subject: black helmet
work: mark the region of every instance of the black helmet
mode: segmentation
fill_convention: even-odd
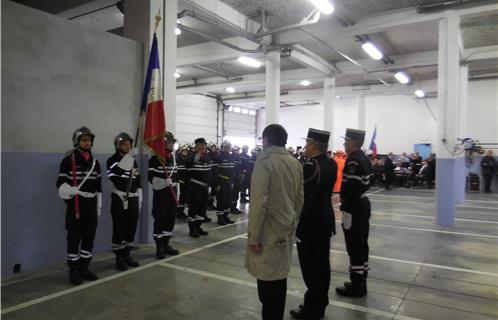
[[[165,142],[166,141],[167,141],[175,143],[177,141],[173,134],[173,133],[169,132],[171,131],[166,131],[164,135]]]
[[[75,130],[72,137],[73,145],[74,147],[78,147],[80,138],[87,135],[91,137],[92,139],[92,147],[95,136],[90,129],[84,126]]]
[[[120,149],[120,146],[123,141],[130,141],[131,144],[133,144],[134,140],[132,137],[125,132],[121,132],[115,137],[114,141],[115,149],[118,150]]]

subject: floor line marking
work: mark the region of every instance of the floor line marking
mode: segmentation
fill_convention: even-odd
[[[372,211],[372,214],[389,215],[401,216],[414,217],[428,219],[436,219],[435,217],[431,216],[407,214],[392,213],[388,212]],[[463,219],[459,218],[455,218],[455,221],[470,222],[480,223],[491,224],[498,224],[498,221],[483,220]]]
[[[194,274],[215,279],[238,284],[254,288],[257,288],[257,284],[255,282],[247,281],[218,274],[212,273],[205,271],[177,265],[168,263],[162,263],[158,265],[163,267]],[[376,309],[365,307],[357,305],[333,300],[329,300],[329,304],[339,307],[355,311],[360,311],[366,313],[385,317],[391,319],[396,315],[398,319],[407,320],[419,320],[416,318],[400,315],[393,313]],[[304,294],[288,290],[286,294],[301,298]]]
[[[420,228],[416,228],[399,226],[395,226],[371,223],[370,225],[372,226],[376,226],[390,228],[408,230],[439,233],[460,235],[469,236],[471,236],[489,238],[493,238],[498,239],[498,236],[492,235],[487,235],[468,233],[451,231],[441,230],[430,229]]]
[[[498,277],[498,273],[492,273],[488,272],[469,269],[453,267],[422,262],[413,261],[400,259],[385,257],[373,255],[369,255],[369,258],[379,260],[389,261],[420,266],[447,270],[456,271],[474,274],[490,276],[494,277]],[[331,249],[330,251],[334,253],[338,253],[347,255],[346,251]]]
[[[214,227],[210,229],[208,229],[208,231],[212,231],[221,229],[236,225],[240,224],[244,222],[248,221],[248,219],[238,219],[238,220],[231,224],[229,224],[221,226]]]
[[[406,200],[402,200],[382,199],[376,199],[372,198],[374,199],[370,199],[370,201],[387,202],[403,203],[408,204],[427,205],[435,207],[435,202],[427,203],[429,202],[419,202]],[[461,205],[457,204],[455,207],[458,208],[478,209],[482,209],[498,211],[498,208],[494,207],[471,206]]]
[[[436,199],[436,197],[431,197],[419,196],[411,195],[391,194],[378,194],[375,196],[384,197],[404,197],[409,198],[428,199]],[[497,204],[498,206],[498,199],[496,200],[485,200],[465,199],[465,202],[469,202],[486,203]]]
[[[122,272],[91,282],[90,282],[64,290],[42,297],[21,303],[1,310],[1,315],[7,314],[28,307],[76,292],[116,279],[159,265],[161,263],[170,261],[196,253],[205,249],[211,248],[243,237],[247,234],[245,233],[238,235],[190,250],[175,256],[171,256],[165,259],[154,262]]]

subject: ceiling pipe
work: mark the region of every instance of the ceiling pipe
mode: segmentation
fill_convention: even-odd
[[[314,9],[309,15],[300,22],[298,23],[270,30],[258,33],[255,36],[256,39],[260,39],[267,36],[273,35],[284,32],[296,29],[298,29],[318,23],[320,17],[320,13],[318,9]]]
[[[421,14],[440,12],[445,10],[456,9],[461,9],[469,7],[473,7],[488,4],[496,4],[496,0],[450,0],[448,1],[444,1],[439,3],[429,4],[423,4],[416,7],[417,12]]]
[[[245,80],[241,77],[236,77],[221,81],[216,81],[201,83],[196,83],[188,85],[177,86],[177,89],[181,89],[197,87],[202,86],[218,85],[229,84],[242,81]]]

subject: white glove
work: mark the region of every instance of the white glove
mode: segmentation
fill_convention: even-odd
[[[128,154],[124,155],[120,162],[118,163],[118,167],[126,171],[129,171],[133,169],[134,165],[134,158],[132,154],[131,156],[129,152]]]
[[[133,148],[126,154],[128,154],[134,157],[135,156],[139,153],[138,148]]]
[[[143,190],[140,188],[137,189],[138,197],[138,201],[139,209],[138,213],[140,214],[142,206],[143,198]]]
[[[100,217],[102,213],[102,193],[97,193],[97,211],[98,217]]]
[[[58,190],[59,196],[61,199],[66,200],[73,198],[73,196],[77,194],[78,190],[78,187],[74,187],[69,185],[68,183],[65,183],[61,185]]]
[[[153,189],[156,190],[161,190],[167,187],[167,180],[162,178],[154,177],[152,181]]]
[[[342,217],[342,226],[343,226],[345,230],[349,230],[351,228],[352,224],[352,216],[351,214],[344,211]]]

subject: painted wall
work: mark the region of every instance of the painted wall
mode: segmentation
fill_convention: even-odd
[[[64,203],[58,198],[55,186],[59,163],[66,151],[72,147],[71,138],[73,131],[81,125],[86,125],[96,133],[94,152],[104,168],[107,157],[114,152],[113,141],[115,135],[121,131],[133,132],[136,125],[142,85],[143,48],[141,44],[107,33],[88,29],[78,24],[7,1],[2,1],[2,154],[2,207],[2,275],[11,274],[14,263],[21,263],[23,270],[49,265],[65,259]],[[99,221],[95,251],[110,250],[111,225],[109,213],[109,201],[110,187],[104,171],[104,214]]]
[[[468,93],[468,113],[467,111],[468,120],[467,124],[468,136],[475,138],[484,143],[498,143],[498,80],[487,80],[485,81],[473,81],[469,82]]]

